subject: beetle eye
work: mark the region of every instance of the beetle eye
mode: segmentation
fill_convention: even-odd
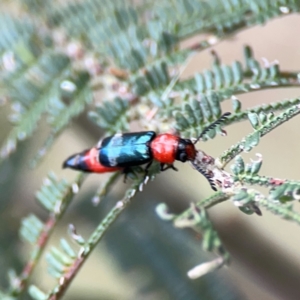
[[[186,162],[187,158],[187,154],[185,152],[181,152],[179,156],[179,160],[183,162]]]
[[[178,144],[178,148],[179,152],[180,150],[184,150],[185,148],[185,144],[181,142]]]

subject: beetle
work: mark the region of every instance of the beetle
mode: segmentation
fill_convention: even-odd
[[[139,132],[119,134],[104,138],[98,148],[95,147],[69,157],[63,164],[63,168],[70,168],[87,172],[100,173],[112,172],[120,170],[128,171],[131,167],[146,164],[146,172],[154,160],[160,162],[162,172],[169,168],[176,169],[173,165],[174,161],[177,160],[184,162],[195,159],[196,151],[194,144],[188,139],[183,139],[177,136],[167,133],[158,135],[153,131],[145,131]]]
[[[118,134],[104,138],[98,147],[95,147],[73,155],[66,159],[63,164],[63,168],[69,168],[86,172],[100,173],[113,172],[123,170],[126,175],[129,172],[131,167],[147,164],[145,169],[146,175],[150,166],[154,160],[159,162],[161,171],[169,169],[177,170],[173,164],[177,160],[182,162],[191,161],[195,159],[197,152],[195,145],[201,138],[205,134],[210,130],[225,120],[231,113],[225,113],[217,120],[204,129],[194,143],[189,139],[184,139],[178,136],[169,133],[157,134],[153,131],[147,131]]]

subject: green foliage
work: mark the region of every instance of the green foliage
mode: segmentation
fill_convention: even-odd
[[[103,104],[101,106],[97,107],[95,111],[89,111],[89,118],[94,122],[100,127],[106,130],[107,135],[110,135],[116,132],[128,131],[129,127],[128,119],[129,119],[128,115],[128,111],[130,107],[129,103],[118,97],[117,97],[111,101],[103,101]]]
[[[41,188],[41,190],[36,193],[36,197],[39,203],[46,209],[51,213],[55,213],[57,209],[61,207],[58,203],[69,191],[70,187],[68,183],[64,180],[58,181],[55,175],[53,174],[49,174],[49,176],[44,180],[44,184]]]
[[[169,76],[167,63],[164,61],[162,61],[156,64],[152,65],[144,70],[143,74],[134,78],[133,81],[132,86],[133,84],[132,90],[134,94],[141,96],[146,94],[150,92],[156,92],[162,91],[163,88],[168,84],[170,79]]]
[[[175,117],[176,122],[175,127],[177,131],[181,133],[182,136],[187,137],[198,137],[203,130],[206,124],[221,116],[221,111],[220,102],[216,96],[216,94],[207,97],[202,96],[199,102],[192,96],[189,101],[184,103],[181,111],[176,112]],[[215,135],[215,131],[213,130],[209,132],[212,139]]]
[[[229,255],[207,213],[207,209],[229,199],[244,213],[261,215],[260,206],[281,217],[299,224],[300,216],[293,209],[291,201],[299,200],[299,182],[259,175],[263,157],[258,154],[258,160],[245,164],[240,153],[252,151],[266,134],[300,113],[300,98],[288,99],[269,104],[244,109],[238,95],[268,89],[299,86],[299,72],[284,72],[278,62],[264,60],[262,64],[256,59],[250,46],[244,47],[244,61],[234,61],[229,65],[224,65],[216,53],[212,51],[212,65],[210,69],[196,72],[192,77],[182,79],[180,75],[192,54],[210,47],[220,40],[227,38],[242,30],[285,14],[300,11],[300,2],[295,0],[275,1],[240,0],[236,1],[164,0],[159,2],[118,0],[54,1],[22,0],[15,4],[16,12],[8,10],[0,15],[0,96],[7,100],[8,120],[13,124],[0,149],[0,163],[4,164],[24,140],[35,137],[41,126],[47,126],[47,137],[34,156],[32,166],[36,166],[64,130],[76,116],[88,115],[90,120],[108,136],[118,132],[129,131],[134,122],[143,130],[155,130],[159,133],[171,130],[178,132],[181,137],[195,140],[213,138],[219,133],[224,135],[225,131],[219,127],[247,120],[253,128],[253,132],[221,154],[219,158],[212,157],[199,150],[191,163],[193,167],[204,175],[213,187],[217,186],[220,190],[209,197],[201,200],[178,215],[169,212],[166,205],[160,205],[156,211],[162,219],[172,221],[175,227],[190,227],[203,234],[202,245],[204,250],[217,254],[218,258],[197,265],[187,273],[193,280],[228,263]],[[21,221],[20,236],[32,245],[33,249],[27,263],[19,275],[14,272],[10,272],[10,285],[5,293],[0,292],[0,299],[19,299],[27,289],[33,299],[60,299],[81,267],[114,222],[148,181],[153,180],[159,172],[159,164],[153,163],[146,177],[141,167],[134,168],[131,177],[131,185],[121,198],[100,221],[87,239],[78,234],[74,225],[69,225],[69,235],[77,248],[71,246],[66,238],[61,238],[59,247],[51,245],[46,255],[50,275],[57,280],[56,286],[47,293],[42,292],[37,286],[31,285],[30,277],[44,250],[53,231],[85,179],[85,175],[80,174],[72,183],[59,179],[51,172],[35,196],[48,214],[46,221],[32,213]],[[95,204],[105,197],[120,175],[115,172],[91,197]],[[223,113],[221,102],[231,99],[233,114],[219,119]],[[186,38],[205,33],[193,46],[182,48],[181,44]],[[267,197],[248,185],[263,185],[269,189]],[[235,158],[229,174],[223,167]],[[166,268],[166,277],[171,276],[173,272],[170,266]],[[77,124],[84,128],[86,124],[76,118]],[[101,96],[95,92],[101,87]]]
[[[56,135],[69,123],[70,119],[79,114],[84,110],[86,104],[90,102],[89,77],[86,72],[75,70],[68,56],[60,51],[53,49],[52,39],[48,34],[38,35],[36,26],[25,18],[21,20],[4,15],[0,22],[3,22],[2,27],[6,34],[1,34],[0,41],[1,49],[3,53],[3,65],[4,69],[0,76],[1,80],[0,89],[2,96],[8,97],[12,105],[12,114],[8,117],[14,126],[0,150],[1,155],[0,161],[9,156],[16,148],[19,141],[23,141],[31,136],[37,128],[38,123],[44,114],[48,116],[51,133],[46,144],[42,152],[46,151],[51,144],[50,140]],[[74,85],[73,90],[68,92],[67,98],[70,104],[64,103],[66,95],[62,95],[64,81]]]
[[[15,125],[1,149],[1,157],[4,158],[8,156],[11,152],[15,150],[18,141],[21,141],[32,135],[37,126],[37,124],[43,113],[47,111],[49,106],[54,99],[59,97],[59,86],[61,79],[60,75],[64,72],[68,64],[68,60],[64,57],[61,57],[54,54],[42,58],[32,69],[28,70],[28,75],[33,76],[27,80],[28,76],[25,75],[18,80],[15,80],[8,96],[15,103],[13,107],[14,113],[11,118]],[[50,68],[46,68],[44,67],[50,66]],[[29,103],[33,100],[33,104]]]
[[[255,128],[254,132],[245,137],[243,140],[226,151],[220,156],[221,161],[225,163],[232,159],[237,155],[243,151],[250,152],[253,148],[259,144],[260,138],[288,120],[292,118],[300,113],[300,105],[295,105],[281,113],[277,117],[270,113],[268,116],[263,113],[260,114],[260,120],[256,114],[252,113],[248,114],[251,125]],[[290,104],[295,101],[289,101]],[[259,125],[259,120],[261,122]]]

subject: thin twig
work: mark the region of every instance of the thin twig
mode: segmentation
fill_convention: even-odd
[[[284,111],[280,114],[271,119],[241,141],[223,153],[220,157],[220,159],[223,163],[222,168],[224,168],[232,159],[245,150],[245,141],[250,140],[257,135],[261,137],[265,135],[270,132],[277,127],[287,121],[300,113],[300,105],[296,105]]]
[[[81,173],[70,187],[67,192],[65,196],[61,201],[62,204],[58,213],[51,213],[48,219],[45,223],[36,243],[33,248],[31,252],[31,256],[22,271],[18,278],[20,280],[16,280],[17,284],[12,292],[15,295],[19,296],[23,293],[36,266],[39,261],[44,250],[55,227],[64,214],[72,200],[74,196],[74,191],[73,193],[72,187],[75,183],[79,187],[82,185],[86,177],[85,173]]]
[[[115,205],[97,227],[84,245],[80,250],[77,258],[73,263],[68,269],[66,273],[60,279],[58,284],[52,291],[49,295],[48,300],[57,300],[61,298],[65,293],[67,289],[86,260],[93,250],[103,237],[111,225],[116,221],[118,217],[126,207],[130,204],[130,200],[134,197],[136,193],[142,189],[143,185],[148,182],[143,177],[132,184],[131,188],[127,192],[125,197],[119,201]]]

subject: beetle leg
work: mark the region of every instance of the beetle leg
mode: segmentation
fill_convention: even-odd
[[[124,174],[124,178],[123,181],[125,184],[129,173],[133,172],[131,171],[133,170],[129,167],[125,167],[122,173]]]
[[[165,171],[171,168],[172,169],[175,171],[179,171],[178,170],[173,164],[167,164],[167,166],[165,167],[166,164],[162,163],[160,165],[160,171]]]
[[[149,169],[152,164],[153,160],[151,160],[146,166],[144,170],[145,172],[145,176],[144,177],[146,178],[148,174],[148,171]]]

